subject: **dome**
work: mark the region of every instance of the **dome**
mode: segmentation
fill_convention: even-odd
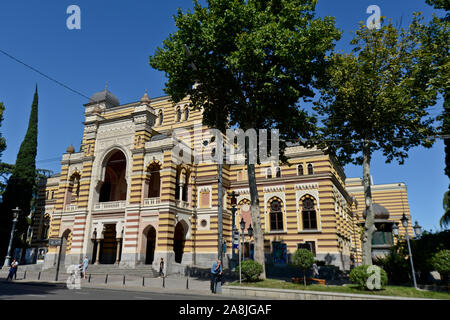
[[[120,105],[119,99],[106,88],[104,89],[106,90],[96,93],[90,97],[90,102],[93,103],[106,102],[106,107],[109,108],[115,107]]]
[[[66,150],[67,153],[69,154],[73,154],[75,151],[75,149],[73,145],[71,144]]]
[[[388,210],[384,207],[376,203],[374,203],[372,204],[374,215],[374,219],[377,220],[388,220],[390,215]],[[364,210],[363,213],[363,217],[366,218],[366,210]]]

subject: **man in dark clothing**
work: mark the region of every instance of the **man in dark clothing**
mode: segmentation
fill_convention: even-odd
[[[164,261],[162,257],[160,263],[159,275],[160,277],[164,277]]]
[[[222,274],[222,267],[221,262],[218,258],[215,263],[213,265],[211,269],[211,291],[214,295],[216,292],[216,288],[218,279]]]

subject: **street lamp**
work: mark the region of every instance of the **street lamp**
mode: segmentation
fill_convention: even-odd
[[[236,232],[236,221],[235,217],[237,210],[237,197],[240,195],[234,191],[232,191],[229,195],[231,199],[231,203],[232,221],[232,236],[234,240],[234,236]],[[236,254],[234,246],[234,241],[233,239],[232,253],[232,258],[233,264],[234,266],[236,262],[236,258],[235,256]],[[239,243],[239,238],[238,241]]]
[[[410,260],[412,272],[413,282],[415,288],[417,289],[417,284],[416,280],[412,254],[408,230],[408,222],[409,220],[403,212],[403,215],[401,219],[400,218],[402,225],[406,230],[405,235],[407,241],[408,249]],[[420,236],[421,232],[421,226],[419,226],[417,220],[416,223],[414,227],[413,227],[416,237]],[[397,224],[396,224],[392,227],[394,235],[398,235],[399,233]]]
[[[414,232],[417,238],[421,236],[422,232],[422,228],[418,223],[416,220],[414,227],[413,225],[413,228]]]
[[[244,247],[243,249],[244,242],[244,238],[245,222],[243,218],[241,218],[240,225],[241,232],[242,236],[242,240],[240,248],[239,257],[239,263],[240,279],[240,283],[242,283],[242,266],[241,262],[243,260],[244,256],[243,258]],[[241,252],[242,254],[242,260],[241,259]]]
[[[11,253],[13,240],[15,228],[16,223],[18,222],[18,218],[21,211],[22,210],[17,207],[16,208],[12,210],[13,214],[13,218],[12,223],[13,221],[12,227],[9,244],[8,246],[7,255],[5,259],[4,266],[5,267],[9,267],[9,266],[11,262]]]

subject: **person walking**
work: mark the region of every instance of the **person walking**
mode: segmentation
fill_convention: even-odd
[[[216,292],[216,288],[218,279],[222,274],[222,269],[221,260],[217,259],[215,263],[213,265],[211,269],[211,291],[214,295]]]
[[[15,280],[16,279],[18,266],[18,263],[16,259],[13,259],[12,263],[11,263],[8,276],[6,280],[13,280],[13,276]]]
[[[160,263],[159,273],[159,277],[164,277],[164,260],[165,259],[161,258]]]
[[[319,274],[319,269],[316,263],[314,263],[312,267],[313,269],[313,278],[316,278],[314,279],[318,278]]]
[[[87,279],[87,269],[89,264],[89,260],[87,256],[85,256],[83,261],[82,270],[84,279]]]

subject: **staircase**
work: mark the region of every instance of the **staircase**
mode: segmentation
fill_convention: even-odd
[[[120,268],[116,265],[89,265],[87,270],[87,274],[96,275],[122,275],[143,277],[150,278],[157,278],[159,275],[157,271],[153,269],[153,267],[149,265],[138,265],[133,269],[126,269]],[[54,268],[47,269],[43,272],[51,274],[55,274],[56,270],[56,267],[52,267]],[[66,274],[66,266],[60,266],[60,274]]]

